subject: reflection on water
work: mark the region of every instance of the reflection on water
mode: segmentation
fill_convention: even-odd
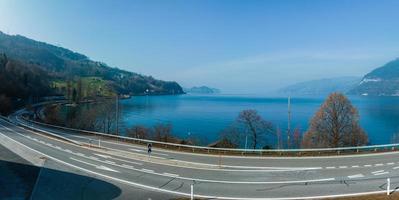
[[[240,96],[204,96],[182,95],[180,96],[142,96],[120,101],[123,108],[122,122],[124,127],[129,127],[137,124],[151,126],[158,123],[169,123],[173,124],[174,133],[180,137],[185,138],[192,135],[203,139],[203,143],[211,142],[217,139],[221,130],[222,130],[234,121],[240,111],[247,109],[255,109],[266,119],[272,122],[284,131],[287,126],[287,98],[281,98],[250,97]],[[399,97],[361,97],[349,96],[350,100],[359,110],[361,125],[368,132],[371,144],[379,144],[391,142],[392,134],[399,131],[398,121],[399,117]],[[292,127],[298,127],[302,131],[306,131],[310,119],[324,100],[324,98],[292,98],[291,102],[292,116]]]

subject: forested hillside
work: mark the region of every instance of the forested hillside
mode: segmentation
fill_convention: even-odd
[[[45,43],[36,41],[19,35],[14,36],[5,34],[0,31],[0,52],[8,63],[6,68],[9,75],[1,75],[7,77],[7,79],[2,79],[3,85],[18,84],[24,83],[24,76],[32,79],[40,77],[41,81],[40,84],[32,85],[25,85],[36,95],[42,95],[48,92],[47,88],[52,87],[57,92],[64,91],[57,87],[57,83],[76,82],[80,79],[90,77],[95,77],[103,82],[105,87],[109,90],[122,95],[145,95],[182,94],[183,90],[178,83],[171,81],[166,81],[158,80],[150,76],[146,76],[132,72],[130,72],[116,68],[110,67],[104,63],[90,60],[87,56],[59,47]],[[5,93],[14,97],[15,93],[21,93],[19,96],[33,95],[28,93],[13,91],[9,88],[6,90],[5,86],[1,87],[0,94]],[[15,73],[19,76],[14,77]]]

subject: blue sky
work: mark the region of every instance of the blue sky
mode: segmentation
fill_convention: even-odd
[[[12,34],[20,34],[38,40],[59,45],[83,53],[94,60],[103,61],[110,65],[167,80],[176,80],[184,86],[207,85],[220,88],[226,93],[264,93],[299,81],[344,76],[361,76],[373,69],[399,56],[399,1],[336,0],[327,1],[285,0],[269,1],[243,1],[231,0],[227,1],[213,0],[150,1],[60,0],[0,0],[0,31]]]

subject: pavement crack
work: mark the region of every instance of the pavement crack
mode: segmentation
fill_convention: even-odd
[[[160,188],[162,188],[167,185],[174,180],[175,180],[175,178],[171,178],[171,179],[159,187]]]

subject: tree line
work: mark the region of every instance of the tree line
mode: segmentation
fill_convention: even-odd
[[[357,110],[351,103],[347,97],[340,93],[331,93],[310,121],[308,130],[302,135],[297,127],[292,133],[288,132],[289,136],[286,142],[286,147],[297,148],[329,148],[366,145],[368,141],[367,133],[362,129],[359,123],[359,115]],[[275,126],[270,122],[262,118],[256,110],[244,110],[238,116],[232,125],[221,133],[220,140],[212,145],[216,147],[234,148],[243,147],[244,142],[246,147],[250,147],[245,144],[249,143],[252,149],[263,148],[263,149],[272,148],[273,144],[278,148],[282,148],[282,136],[281,129]],[[276,142],[267,141],[267,138],[274,138]]]
[[[310,121],[308,129],[302,134],[299,128],[295,128],[292,132],[288,132],[289,136],[283,134],[280,128],[275,126],[272,122],[266,120],[255,110],[250,109],[241,111],[234,122],[220,133],[219,140],[209,145],[213,147],[230,148],[244,148],[259,149],[282,148],[311,148],[357,146],[366,145],[368,142],[368,137],[364,130],[360,127],[358,110],[351,103],[347,97],[340,93],[331,93],[315,114]],[[54,105],[47,106],[45,109],[47,123],[57,124],[80,129],[101,131],[110,134],[117,134],[115,131],[117,115],[115,109],[115,99],[103,99],[94,103],[93,106],[88,105],[84,106],[66,106],[62,107]],[[125,129],[125,135],[129,137],[153,140],[172,143],[197,145],[201,144],[200,139],[191,136],[185,139],[179,138],[173,133],[173,128],[172,124],[164,124],[160,123],[150,127],[142,125],[136,125]]]

